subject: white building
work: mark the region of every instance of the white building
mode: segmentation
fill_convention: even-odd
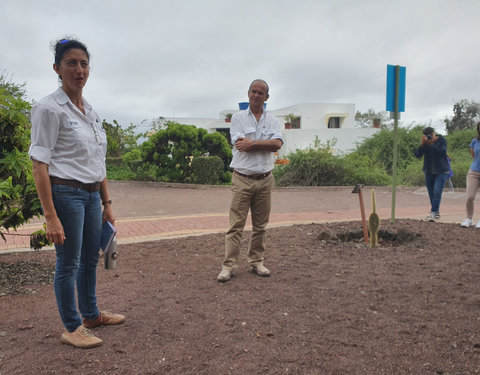
[[[313,146],[317,142],[323,145],[330,141],[336,153],[347,153],[353,151],[358,143],[371,136],[379,130],[378,128],[355,128],[355,104],[328,103],[304,103],[269,111],[279,118],[284,127],[283,132],[284,144],[279,153],[280,157],[299,149],[306,149]],[[227,116],[240,110],[225,110],[220,113],[219,119],[171,118],[165,118],[166,121],[173,121],[184,124],[193,125],[206,129],[210,132],[219,131],[228,134],[230,127]],[[294,119],[289,125],[286,120],[286,115],[293,115]],[[239,108],[244,108],[249,103],[239,103]]]

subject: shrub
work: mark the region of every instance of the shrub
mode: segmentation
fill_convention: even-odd
[[[148,163],[143,163],[137,168],[135,172],[136,176],[136,179],[142,181],[159,181],[168,182],[168,180],[163,177],[157,177],[160,175],[159,172],[159,166]]]
[[[362,156],[350,154],[343,157],[344,170],[345,174],[343,180],[343,185],[349,185],[364,184],[370,186],[380,186],[387,185],[392,183],[392,179],[382,167],[381,165],[376,165],[374,161],[368,156]]]
[[[167,122],[165,128],[158,131],[154,134],[145,142],[141,145],[141,156],[143,161],[152,165],[158,166],[158,169],[150,169],[151,172],[155,171],[157,174],[152,176],[154,179],[175,182],[192,182],[192,168],[191,163],[192,157],[207,156],[218,156],[222,161],[222,171],[226,171],[231,157],[231,150],[225,137],[219,133],[208,134],[205,129],[197,128],[192,125],[185,125],[172,122]]]
[[[425,185],[424,173],[422,169],[423,165],[423,158],[419,159],[415,158],[409,165],[402,169],[398,171],[398,177],[397,184],[401,185],[412,186],[420,186]]]
[[[107,156],[116,157],[121,157],[125,153],[132,150],[137,148],[138,146],[137,142],[141,135],[136,135],[134,131],[135,127],[134,125],[130,125],[127,129],[123,129],[116,120],[113,120],[113,125],[104,120],[102,124],[103,127],[106,132],[107,140]]]
[[[232,172],[228,171],[224,171],[222,174],[221,178],[221,182],[225,184],[230,184],[232,179]]]
[[[122,164],[122,158],[120,157],[108,157],[107,155],[106,160],[106,165],[109,166],[121,166]]]
[[[135,180],[136,178],[136,173],[125,167],[121,165],[107,165],[107,178],[110,180]]]
[[[124,164],[128,164],[132,162],[135,162],[141,160],[141,152],[139,149],[135,149],[122,155],[122,161]]]
[[[386,170],[388,174],[392,174],[394,136],[394,132],[390,130],[381,130],[381,131],[366,139],[360,144],[352,154],[355,155],[365,155],[370,157],[375,164],[381,166]],[[423,126],[418,126],[412,129],[398,128],[398,158],[397,169],[403,169],[416,159],[413,152],[419,144],[422,133]]]
[[[31,106],[23,97],[25,93],[23,87],[6,81],[4,77],[0,75],[0,206],[0,227],[7,229],[12,228],[14,229],[23,224],[33,217],[41,215],[41,207],[37,194],[32,172],[32,163],[28,156],[28,150],[30,142],[30,124],[28,116]],[[4,236],[0,230],[0,236]]]
[[[227,139],[223,134],[219,132],[209,133],[203,135],[202,140],[202,146],[206,154],[210,156],[217,156],[221,158],[224,164],[224,170],[228,169],[232,156],[232,151]]]
[[[466,188],[466,177],[471,165],[472,161],[470,154],[467,158],[463,158],[456,155],[456,153],[452,153],[451,158],[452,156],[451,164],[452,170],[454,174],[452,178],[452,182],[455,188]]]
[[[339,158],[332,155],[330,150],[327,146],[327,148],[299,150],[288,155],[289,164],[275,167],[274,174],[278,186],[316,186],[343,185],[344,167]]]
[[[217,156],[211,156],[209,157],[194,157],[191,164],[192,170],[192,178],[194,183],[214,185],[219,183],[223,173],[224,166],[223,162],[221,158]]]
[[[473,138],[477,137],[477,133],[476,129],[468,129],[464,130],[458,130],[451,133],[446,137],[448,149],[448,153],[450,154],[450,150],[460,151],[463,150],[466,154],[470,155],[469,150],[469,146]]]

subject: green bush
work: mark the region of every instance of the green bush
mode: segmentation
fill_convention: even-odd
[[[194,183],[201,184],[206,184],[213,185],[219,183],[223,173],[224,164],[221,158],[217,156],[213,156],[209,157],[194,157],[191,164],[192,172],[192,179]]]
[[[139,149],[135,149],[122,155],[122,168],[116,169],[109,168],[109,174],[118,178],[152,181],[187,182],[214,184],[231,182],[231,172],[227,169],[231,159],[231,150],[224,136],[219,133],[209,133],[191,126],[167,122],[166,128],[156,133]],[[289,165],[276,166],[273,171],[278,186],[346,186],[360,183],[372,186],[390,185],[392,181],[393,141],[393,130],[384,129],[361,143],[353,153],[342,156],[333,155],[331,143],[322,144],[317,137],[308,150],[299,150],[286,156],[290,161]],[[411,129],[398,128],[398,142],[399,148],[397,172],[397,185],[424,186],[423,159],[414,158],[413,151],[418,147],[424,126],[417,126]],[[471,158],[468,147],[476,132],[471,130],[457,131],[447,136],[448,152],[452,159],[452,168],[454,172],[453,183],[455,187],[465,187],[465,179],[471,162]],[[212,174],[210,164],[202,164],[201,158],[208,155],[220,157],[223,163],[223,172]],[[118,163],[118,159],[108,159],[108,165]]]
[[[210,156],[216,156],[220,157],[224,164],[224,170],[227,170],[231,161],[232,155],[232,151],[230,146],[226,138],[223,134],[219,132],[209,133],[203,135],[202,140],[202,146],[206,154]]]
[[[218,133],[209,134],[205,129],[197,128],[192,125],[185,125],[167,121],[165,129],[161,129],[154,134],[145,142],[141,145],[141,155],[144,162],[159,167],[155,169],[149,171],[158,173],[151,177],[157,180],[176,182],[192,182],[192,168],[191,163],[192,157],[207,156],[218,156],[222,161],[223,171],[227,171],[231,155],[231,150],[226,139],[222,134]]]
[[[122,161],[124,164],[128,164],[132,162],[135,162],[141,160],[141,153],[140,149],[135,149],[133,150],[128,152],[123,155],[122,156]]]
[[[122,164],[122,157],[108,157],[107,155],[106,160],[106,165],[109,166],[109,165],[114,166],[121,166]]]
[[[315,149],[299,150],[286,156],[290,162],[286,165],[277,165],[274,169],[274,174],[277,186],[316,186],[343,185],[343,177],[345,174],[345,169],[343,164],[339,158],[332,155],[330,148]]]
[[[455,188],[466,188],[466,177],[473,159],[455,159],[452,157],[453,161],[451,162],[452,170],[454,174],[452,178],[452,182]]]
[[[23,86],[6,81],[3,75],[0,75],[0,228],[15,229],[32,218],[41,214],[41,206],[37,194],[32,172],[32,163],[28,155],[28,151],[30,143],[30,127],[29,114],[31,106],[24,98],[25,94]],[[0,236],[4,237],[1,229]]]
[[[137,142],[140,137],[139,133],[136,135],[134,131],[135,127],[134,125],[130,125],[127,129],[123,129],[116,120],[113,120],[113,125],[104,120],[102,125],[106,133],[107,139],[107,156],[114,157],[120,157],[127,152],[132,150],[138,148]]]
[[[393,130],[381,130],[381,131],[366,139],[351,153],[354,155],[362,155],[369,156],[372,161],[377,165],[382,166],[390,176],[392,174],[393,156],[394,134]],[[412,129],[398,128],[397,132],[398,136],[398,158],[397,169],[405,169],[409,164],[415,160],[413,152],[419,145],[422,134],[423,126],[418,126]]]
[[[459,152],[463,151],[470,156],[469,150],[469,146],[473,138],[477,137],[477,131],[474,129],[467,129],[465,130],[458,130],[451,133],[446,137],[448,149],[448,153],[450,154],[450,150],[455,150],[455,152]]]
[[[414,186],[423,186],[425,183],[423,168],[423,157],[412,162],[404,169],[399,171],[399,178],[398,183],[399,185]],[[454,175],[452,178],[452,182],[455,188],[466,188],[466,176],[472,161],[469,155],[470,161],[466,158],[455,157],[455,153],[452,153],[451,165]]]
[[[148,163],[144,163],[138,167],[135,172],[136,176],[136,179],[140,181],[157,181],[168,182],[168,180],[164,177],[157,177],[160,176],[159,170],[159,166]]]
[[[120,165],[115,165],[111,164],[113,165],[107,165],[107,178],[110,180],[136,180],[137,175],[127,167]]]
[[[323,148],[314,148],[307,150],[299,150],[291,154],[286,157],[290,160],[290,164],[275,167],[274,174],[278,186],[342,186],[355,185],[360,183],[365,185],[378,186],[386,185],[391,183],[391,178],[384,169],[367,156],[349,154],[345,156],[336,156],[331,154],[330,147],[327,146]]]
[[[349,185],[364,184],[370,186],[380,186],[387,185],[392,183],[392,179],[380,165],[376,165],[374,161],[369,156],[365,156],[350,154],[343,157],[342,161],[344,165],[344,170],[343,185]]]
[[[425,185],[424,171],[422,170],[423,166],[423,159],[418,159],[416,158],[408,164],[405,168],[398,171],[398,176],[397,185],[414,186],[420,186]]]
[[[232,172],[228,171],[224,171],[222,174],[221,178],[221,182],[225,184],[230,184],[232,179]]]

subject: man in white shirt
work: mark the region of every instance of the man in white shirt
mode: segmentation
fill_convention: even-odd
[[[234,169],[232,180],[232,196],[230,212],[230,228],[226,235],[225,259],[222,265],[222,269],[216,280],[223,282],[230,280],[233,275],[233,271],[237,266],[243,229],[250,209],[252,220],[252,232],[247,259],[252,271],[261,276],[269,276],[270,272],[264,265],[264,255],[266,248],[266,242],[265,235],[271,208],[271,193],[274,186],[274,178],[271,171],[273,170],[275,161],[275,152],[279,150],[283,144],[280,123],[276,117],[265,111],[264,104],[269,97],[269,87],[265,81],[258,79],[252,82],[248,91],[249,108],[236,113],[232,116],[230,133],[233,147],[233,157],[230,167]]]

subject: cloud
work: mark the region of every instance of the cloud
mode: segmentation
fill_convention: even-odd
[[[464,98],[478,101],[479,80],[476,67],[480,52],[476,46],[478,31],[477,20],[480,4],[477,0],[452,1],[440,0],[391,0],[346,0],[328,1],[306,0],[243,0],[235,2],[221,0],[149,1],[105,0],[99,1],[87,0],[63,6],[52,0],[3,0],[0,21],[4,29],[14,31],[0,35],[0,71],[5,70],[20,82],[26,81],[29,94],[37,100],[53,91],[57,85],[56,76],[51,67],[53,59],[50,43],[61,36],[73,34],[87,44],[92,56],[92,72],[84,93],[100,115],[108,120],[116,119],[125,125],[160,116],[195,117],[217,117],[221,110],[236,108],[237,102],[245,100],[249,83],[256,78],[267,79],[271,88],[270,108],[279,108],[303,102],[354,102],[358,110],[365,111],[370,107],[378,111],[385,109],[386,64],[399,64],[407,67],[406,122],[436,120],[449,112],[455,100]]]

